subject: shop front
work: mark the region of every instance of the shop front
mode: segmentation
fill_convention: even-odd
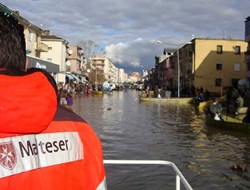
[[[43,69],[50,73],[51,75],[52,73],[52,76],[57,73],[59,73],[59,65],[56,64],[51,62],[40,59],[35,57],[27,56],[28,60],[28,68],[36,68]]]

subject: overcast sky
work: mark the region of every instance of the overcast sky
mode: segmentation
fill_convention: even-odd
[[[244,22],[247,17],[250,16],[250,0],[1,0],[1,3],[13,10],[18,10],[21,16],[27,19],[33,24],[38,26],[45,30],[50,30],[51,33],[65,39],[71,44],[77,44],[81,41],[90,40],[94,41],[99,47],[104,49],[106,53],[119,68],[124,68],[129,73],[133,71],[141,71],[154,67],[156,55],[162,55],[164,47],[176,47],[167,45],[169,43],[179,45],[190,41],[192,37],[199,38],[227,38],[244,40],[245,27]],[[166,44],[160,44],[152,43],[158,39]]]

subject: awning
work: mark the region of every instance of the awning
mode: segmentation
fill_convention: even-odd
[[[250,84],[248,80],[246,79],[240,79],[238,82],[239,87],[240,86],[244,86],[249,87]]]
[[[66,74],[66,77],[70,78],[68,79],[70,80],[74,80],[74,77],[72,75],[68,74]]]
[[[78,78],[79,77],[74,74],[69,72],[66,72],[66,76],[70,78],[68,79],[75,81],[79,83],[82,83],[82,81]]]
[[[82,82],[83,83],[87,83],[88,82],[86,78],[82,76],[78,76],[79,78]]]

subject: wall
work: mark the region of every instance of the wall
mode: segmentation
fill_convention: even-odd
[[[242,40],[224,40],[200,39],[196,39],[195,42],[195,50],[194,48],[195,53],[194,62],[195,74],[194,85],[197,87],[202,87],[212,92],[221,93],[221,87],[232,86],[232,79],[241,79],[246,77],[246,70],[245,57],[244,53],[246,50],[246,43]],[[222,78],[222,86],[215,86],[215,78]],[[234,52],[234,46],[241,46],[241,52],[239,55]],[[218,55],[217,50],[217,45],[222,45],[223,49],[223,53]],[[234,68],[235,63],[240,63],[240,71],[235,71]],[[216,70],[216,63],[222,63],[222,70]]]

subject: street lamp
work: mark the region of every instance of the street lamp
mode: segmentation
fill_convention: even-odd
[[[177,53],[177,90],[178,90],[177,95],[178,99],[180,96],[180,63],[179,52],[181,45],[190,44],[192,43],[190,42],[189,42],[182,44],[175,44],[163,42],[159,40],[158,40],[156,41],[155,42],[155,43],[162,44],[172,45],[177,46],[177,51],[176,49]]]

